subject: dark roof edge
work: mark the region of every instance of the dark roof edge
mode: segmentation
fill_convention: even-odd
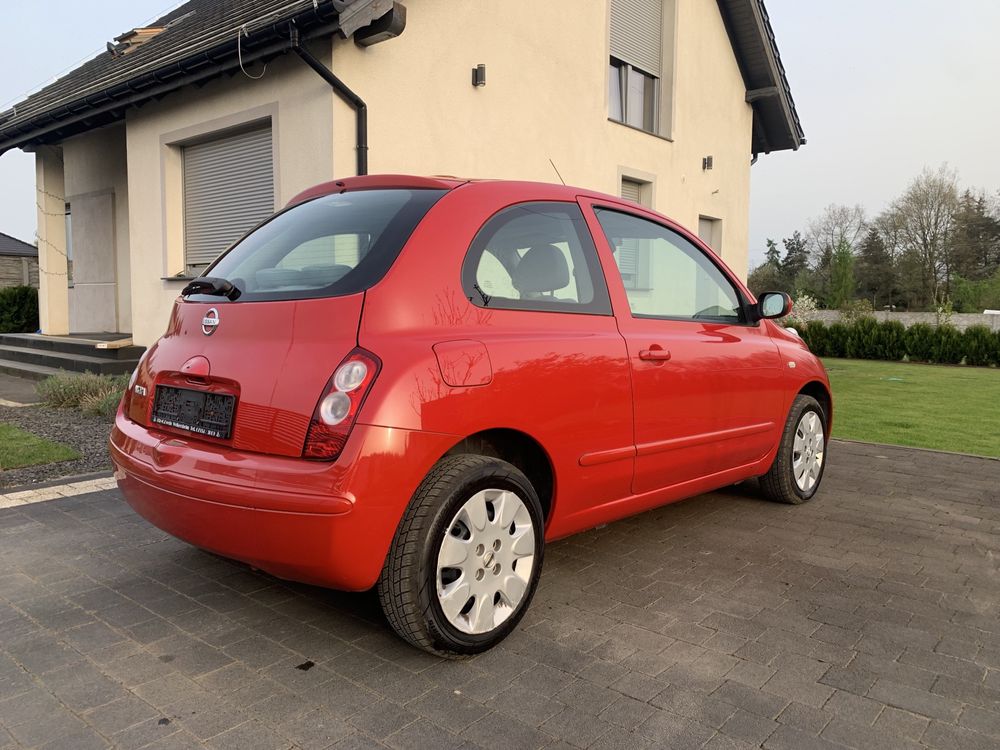
[[[38,257],[38,247],[3,232],[0,232],[0,255],[8,256],[29,257]]]
[[[0,155],[12,148],[25,147],[54,142],[122,119],[125,110],[163,96],[187,85],[201,84],[238,68],[241,63],[230,39],[212,47],[125,81],[114,84],[103,90],[39,113],[6,129],[0,123]],[[341,0],[328,6],[311,8],[296,15],[281,19],[253,33],[242,42],[242,65],[269,59],[291,50],[290,31],[292,24],[299,30],[301,42],[341,32],[347,38],[358,29],[371,23],[385,11],[383,0]]]
[[[775,35],[763,0],[717,0],[718,5],[748,92],[747,101],[753,107],[754,113],[752,153],[756,154],[780,150],[797,150],[806,140],[777,45]],[[732,22],[731,11],[735,6],[753,17],[753,34],[738,34]],[[751,53],[758,53],[766,61],[766,71],[759,67],[752,69]],[[773,132],[775,128],[766,126],[774,123],[776,118],[781,124],[780,132]],[[762,72],[766,77],[766,83],[758,79]]]
[[[790,87],[779,52],[774,32],[763,0],[752,0],[756,17],[761,26],[761,30],[765,40],[765,48],[770,66],[775,76],[775,82],[779,88],[779,95],[784,111],[795,141],[794,150],[807,142],[804,133],[792,96]]]

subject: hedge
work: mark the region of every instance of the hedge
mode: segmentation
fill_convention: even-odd
[[[1000,366],[1000,331],[992,331],[986,326],[971,326],[963,332],[950,325],[934,326],[918,323],[906,328],[898,321],[880,322],[871,317],[863,317],[849,323],[838,322],[828,325],[820,321],[812,321],[795,328],[816,356],[897,361],[903,360],[945,364],[964,364],[974,366]]]
[[[28,286],[0,287],[0,333],[10,333],[33,332],[37,331],[39,326],[38,309],[38,294],[36,289]]]

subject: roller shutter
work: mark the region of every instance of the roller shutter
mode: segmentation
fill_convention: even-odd
[[[661,74],[661,41],[663,0],[611,0],[610,32],[611,52],[612,56],[658,78]]]
[[[267,127],[183,147],[184,228],[186,263],[195,266],[210,263],[224,250],[251,228],[274,212],[274,191],[271,128]]]

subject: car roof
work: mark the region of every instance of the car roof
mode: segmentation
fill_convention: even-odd
[[[520,187],[534,199],[565,200],[573,201],[582,196],[647,209],[620,197],[573,186],[531,181],[463,178],[452,176],[420,176],[396,174],[376,174],[343,178],[318,184],[299,193],[289,201],[286,207],[329,194],[360,190],[383,189],[435,189],[448,191],[464,186],[487,190],[499,188],[505,192]]]

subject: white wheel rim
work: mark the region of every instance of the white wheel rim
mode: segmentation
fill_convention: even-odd
[[[825,438],[822,422],[818,414],[814,411],[806,411],[801,417],[796,427],[792,451],[792,469],[796,484],[801,491],[806,492],[811,491],[819,480],[825,456]]]
[[[533,570],[536,539],[532,518],[525,504],[514,492],[500,489],[485,489],[473,495],[458,511],[449,524],[440,545],[437,559],[436,586],[438,601],[448,622],[460,631],[469,634],[484,634],[496,629],[514,612],[526,594]]]

